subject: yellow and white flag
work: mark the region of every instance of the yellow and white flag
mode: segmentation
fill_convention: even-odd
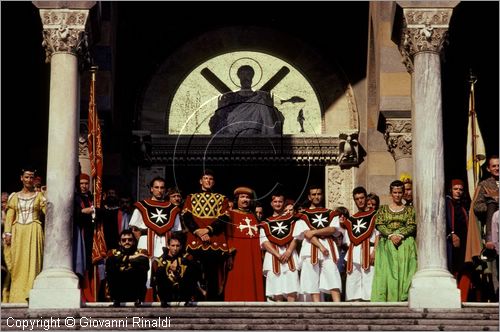
[[[466,165],[469,193],[471,198],[474,197],[474,191],[479,181],[481,165],[485,163],[486,154],[483,140],[478,123],[475,110],[474,84],[476,83],[475,77],[471,77],[471,82],[469,104],[468,127],[466,157]]]

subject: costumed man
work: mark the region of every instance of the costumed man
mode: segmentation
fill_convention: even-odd
[[[151,263],[154,258],[161,256],[163,252],[162,248],[167,246],[167,240],[171,233],[177,231],[181,231],[180,214],[180,209],[176,206],[164,200],[165,188],[165,180],[161,177],[156,177],[150,181],[151,198],[134,203],[135,209],[130,220],[129,226],[138,240],[138,248],[147,250]],[[148,289],[146,297],[146,301],[155,300],[153,292],[148,282]],[[150,280],[150,275],[148,275],[148,281]]]
[[[118,227],[117,225],[118,234],[119,234],[124,230],[129,228],[129,224],[131,217],[133,213],[133,209],[132,200],[130,196],[126,196],[121,198],[120,199],[120,209],[118,210],[117,217]]]
[[[102,223],[98,219],[98,212],[94,205],[94,198],[90,190],[90,176],[84,172],[79,175],[79,190],[75,193],[74,204],[73,250],[73,264],[74,272],[79,276],[82,295],[82,299],[87,302],[96,302],[100,293],[100,284],[104,277],[104,260],[107,251],[104,238]]]
[[[214,174],[211,170],[205,169],[199,181],[201,188],[200,192],[194,193],[187,196],[183,211],[183,220],[185,225],[188,229],[187,238],[187,252],[193,255],[194,259],[200,263],[203,276],[202,282],[206,292],[206,300],[213,301],[223,300],[223,293],[225,281],[225,263],[229,248],[226,239],[225,229],[226,225],[218,218],[226,213],[229,207],[228,200],[224,195],[212,191],[215,184]]]
[[[492,240],[492,216],[499,208],[499,159],[498,155],[492,155],[487,158],[486,165],[486,169],[491,175],[479,183],[477,190],[477,194],[472,204],[474,213],[480,221],[481,225],[481,236],[484,248],[482,256],[486,257],[488,261],[488,267],[483,273],[483,288],[487,289],[490,288],[490,276],[493,290],[487,290],[483,291],[483,300],[498,301],[498,297],[494,294],[498,292],[498,255],[495,250],[495,244]]]
[[[105,193],[103,201],[103,207],[101,210],[106,246],[108,250],[110,249],[117,248],[119,241],[119,234],[118,228],[119,224],[118,220],[118,216],[120,208],[119,202],[119,198],[117,194],[116,189],[110,187]]]
[[[465,264],[465,257],[468,222],[468,207],[464,195],[464,182],[459,179],[452,179],[451,183],[450,194],[446,196],[446,217],[447,251],[447,260],[448,270],[453,274],[457,281],[457,285],[460,290],[462,302],[467,302],[469,290],[471,282],[470,264]]]
[[[341,225],[345,232],[345,243],[347,244],[346,261],[346,286],[345,297],[346,301],[360,300],[361,301],[370,301],[374,268],[375,250],[378,232],[375,228],[375,210],[368,208],[367,193],[364,187],[359,186],[353,189],[352,196],[358,210],[351,218],[347,209],[342,207],[337,209],[341,214]]]
[[[110,292],[111,298],[115,307],[120,306],[121,302],[134,302],[135,306],[140,306],[145,297],[146,289],[147,276],[149,268],[149,262],[147,250],[143,249],[137,249],[137,240],[131,230],[127,229],[121,232],[118,248],[109,250],[106,262],[106,276]]]
[[[297,215],[300,219],[296,223],[293,234],[296,239],[303,240],[299,258],[301,263],[301,271],[300,282],[301,292],[310,296],[314,302],[320,302],[321,298],[319,293],[330,293],[334,302],[340,302],[341,298],[342,285],[341,278],[337,265],[337,260],[339,256],[338,249],[332,236],[340,226],[339,214],[331,210],[322,207],[323,195],[323,190],[320,186],[310,185],[308,192],[308,197],[310,204],[309,208],[305,208]]]
[[[228,264],[228,269],[227,282],[225,288],[224,295],[224,301],[264,301],[264,289],[262,277],[262,256],[260,248],[259,233],[258,226],[259,222],[256,217],[251,208],[251,202],[254,196],[253,190],[246,187],[238,187],[234,191],[235,204],[236,208],[228,211],[226,215],[219,218],[227,225],[227,238],[230,251],[230,256]]]
[[[181,206],[182,204],[182,197],[180,189],[179,189],[176,187],[172,187],[167,190],[167,195],[169,202],[177,206]]]
[[[377,239],[377,232],[375,228],[375,216],[376,212],[373,208],[366,211],[361,210],[350,217],[346,208],[339,207],[337,210],[341,213],[341,225],[345,230],[346,236],[345,238],[348,248],[346,256],[346,292],[345,297],[346,301],[370,301],[374,271],[374,267],[375,251]]]
[[[271,216],[260,224],[260,242],[262,249],[266,250],[263,265],[263,272],[266,277],[266,286],[265,288],[266,296],[271,297],[276,301],[284,301],[293,302],[297,299],[297,294],[300,290],[298,256],[296,249],[297,241],[293,237],[293,232],[295,225],[296,216],[292,213],[286,213],[282,215]]]
[[[165,252],[153,262],[152,269],[152,282],[160,299],[162,308],[169,306],[169,302],[176,301],[184,301],[186,306],[190,306],[197,296],[198,284],[200,272],[193,260],[191,255],[187,254],[183,254],[183,242],[180,233],[173,233],[168,240],[168,246],[162,250]]]

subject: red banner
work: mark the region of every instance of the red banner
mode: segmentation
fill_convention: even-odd
[[[88,146],[91,169],[91,175],[93,179],[93,187],[94,207],[100,208],[102,196],[102,183],[103,161],[102,138],[100,123],[98,117],[95,101],[95,82],[96,72],[95,68],[92,68],[91,73],[91,81],[89,97],[88,132]],[[102,221],[96,220],[94,230],[92,256],[92,262],[95,264],[106,257],[106,246],[105,242]]]
[[[92,76],[90,88],[88,120],[88,146],[91,168],[91,175],[93,179],[93,183],[94,205],[96,208],[100,208],[102,193],[102,184],[103,162],[102,137],[100,123],[98,117],[95,101],[95,77],[96,73],[93,69],[91,72]]]

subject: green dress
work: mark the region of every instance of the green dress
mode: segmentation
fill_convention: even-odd
[[[412,278],[416,271],[417,267],[417,251],[415,239],[416,233],[416,227],[415,212],[412,206],[405,206],[403,210],[398,212],[392,211],[388,205],[381,206],[376,215],[376,228],[380,232],[380,236],[375,255],[375,267],[371,298],[371,302],[390,302],[407,301]],[[392,234],[400,234],[405,236],[397,248],[387,237]]]

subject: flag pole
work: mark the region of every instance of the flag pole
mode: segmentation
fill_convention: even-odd
[[[92,117],[93,117],[92,121],[94,125],[92,129],[93,133],[92,134],[92,153],[91,151],[92,159],[91,164],[96,166],[96,136],[97,134],[96,129],[97,113],[95,109],[95,91],[96,73],[98,69],[98,66],[91,66],[90,72],[91,74],[91,88],[90,95],[92,106],[94,110]],[[96,193],[97,179],[94,177],[92,182],[93,186],[93,205],[96,206]]]
[[[471,117],[472,143],[472,148],[473,174],[474,184],[477,184],[478,176],[478,168],[477,166],[479,162],[478,157],[476,152],[477,150],[477,142],[476,123],[475,101],[475,97],[474,86],[477,81],[477,77],[473,74],[471,69],[469,81],[470,85],[470,107],[469,113]]]

